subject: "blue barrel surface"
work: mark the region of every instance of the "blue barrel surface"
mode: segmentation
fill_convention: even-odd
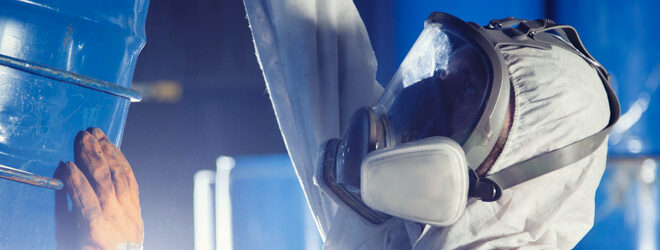
[[[233,249],[321,249],[321,242],[303,193],[288,155],[269,155],[237,157],[235,167],[231,170],[229,187],[231,199],[231,207],[233,234]]]
[[[139,99],[139,94],[129,89],[137,56],[145,43],[144,29],[148,0],[92,1],[53,1],[37,0],[29,1],[11,0],[0,3],[0,164],[51,178],[60,161],[73,161],[73,141],[78,131],[91,127],[100,127],[117,146],[120,142],[130,102]],[[54,212],[55,190],[12,181],[0,179],[0,243],[0,249],[53,249],[57,248]]]

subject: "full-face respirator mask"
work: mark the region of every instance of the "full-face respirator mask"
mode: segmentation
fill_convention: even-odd
[[[376,104],[356,111],[342,137],[326,141],[321,148],[314,181],[328,195],[340,205],[356,213],[371,224],[380,224],[393,216],[435,226],[448,226],[457,221],[465,209],[468,199],[479,199],[485,202],[498,200],[505,189],[566,166],[587,156],[603,143],[610,128],[619,117],[619,104],[609,84],[609,75],[584,48],[575,30],[571,26],[558,25],[549,20],[524,20],[510,18],[492,21],[485,27],[463,21],[445,13],[433,12],[426,21],[424,29]],[[494,174],[479,176],[475,171],[493,151],[505,125],[505,119],[513,93],[507,68],[498,49],[504,46],[526,46],[542,49],[549,49],[555,46],[574,52],[595,68],[604,84],[610,104],[611,114],[608,126],[599,132],[567,146],[518,163]]]

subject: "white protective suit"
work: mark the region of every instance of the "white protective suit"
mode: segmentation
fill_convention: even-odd
[[[457,248],[482,249],[521,247],[570,249],[592,228],[594,213],[594,196],[605,166],[607,146],[606,142],[591,155],[569,166],[506,190],[498,201],[488,203],[475,200],[468,201],[467,209],[459,221],[450,227],[436,228],[394,218],[379,226],[368,225],[355,214],[338,206],[314,184],[313,178],[321,143],[328,139],[340,137],[354,111],[375,102],[383,90],[375,80],[377,63],[365,28],[353,3],[349,0],[244,0],[257,54],[284,140],[324,241],[324,249],[453,249]],[[609,106],[604,88],[596,72],[583,59],[563,49],[544,50],[516,47],[509,47],[501,50],[512,78],[515,106],[513,123],[503,150],[489,173],[500,171],[510,165],[567,145],[604,129],[609,120]]]

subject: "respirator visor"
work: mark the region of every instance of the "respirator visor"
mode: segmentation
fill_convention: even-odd
[[[490,93],[492,78],[492,65],[489,57],[478,43],[451,25],[427,21],[424,29],[385,90],[384,94],[374,106],[362,108],[356,112],[341,139],[332,139],[323,144],[317,174],[317,182],[326,192],[343,206],[350,208],[372,223],[380,224],[392,215],[407,218],[406,214],[413,211],[394,211],[404,206],[384,207],[379,205],[393,202],[384,194],[374,194],[379,189],[394,195],[405,196],[414,190],[425,191],[416,193],[417,200],[423,203],[424,195],[440,190],[430,190],[424,184],[414,183],[415,178],[395,178],[397,173],[407,172],[443,182],[437,185],[452,184],[447,190],[460,190],[456,192],[447,192],[449,199],[458,202],[450,206],[455,207],[467,199],[467,163],[461,147],[468,140],[481,117]],[[391,179],[391,187],[402,192],[397,193],[384,188],[389,183],[372,181],[368,182],[375,185],[370,190],[372,201],[380,199],[377,211],[363,201],[364,163],[372,154],[379,154],[381,159],[387,159],[390,163],[383,161],[371,161],[369,173]],[[441,139],[424,141],[402,151],[397,150],[408,143],[432,137]],[[414,160],[410,153],[416,150],[426,150],[426,154],[416,154],[424,160]],[[436,195],[425,203],[441,203],[443,198]],[[450,146],[438,147],[428,144],[448,142]],[[439,212],[443,210],[442,204],[428,204],[427,208],[436,206]],[[376,168],[377,162],[385,164],[382,172]],[[455,214],[443,219],[457,219]],[[415,167],[403,163],[406,162],[415,163]],[[444,167],[448,164],[454,164],[454,167]],[[441,150],[450,150],[443,155]],[[385,169],[392,170],[386,174]]]

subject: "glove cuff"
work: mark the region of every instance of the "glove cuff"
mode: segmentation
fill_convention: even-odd
[[[115,250],[143,250],[142,245],[137,243],[132,243],[126,242],[128,243],[120,243],[116,245]]]

